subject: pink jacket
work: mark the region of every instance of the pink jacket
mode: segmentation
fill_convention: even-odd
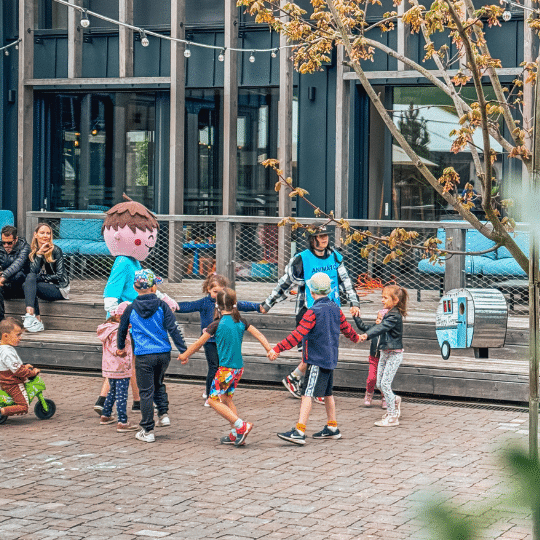
[[[117,379],[129,378],[134,374],[133,365],[133,354],[131,340],[129,333],[126,339],[126,349],[127,355],[123,358],[114,355],[117,350],[116,341],[117,343],[117,334],[119,323],[107,322],[98,326],[97,331],[98,337],[103,343],[102,373],[103,377]]]

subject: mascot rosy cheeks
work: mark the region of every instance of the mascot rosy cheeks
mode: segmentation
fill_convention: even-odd
[[[122,302],[127,301],[131,302],[138,296],[133,286],[135,272],[141,269],[140,261],[144,261],[156,243],[159,225],[154,215],[143,205],[124,195],[126,202],[119,203],[109,210],[103,224],[102,233],[109,250],[116,258],[103,293],[105,311],[109,312],[114,309]],[[177,304],[167,296],[159,293],[170,306],[173,311],[178,308]]]

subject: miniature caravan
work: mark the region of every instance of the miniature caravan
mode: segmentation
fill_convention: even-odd
[[[508,310],[505,298],[501,292],[495,289],[454,289],[444,294],[439,303],[436,316],[436,333],[443,360],[448,359],[452,349],[456,349],[474,347],[475,358],[488,358],[488,348],[504,347],[507,329]]]

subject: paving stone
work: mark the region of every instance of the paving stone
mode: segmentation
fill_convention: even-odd
[[[228,431],[227,424],[211,410],[201,407],[201,383],[168,382],[172,427],[156,431],[156,444],[142,444],[131,434],[117,434],[113,426],[100,426],[92,407],[102,381],[97,377],[44,373],[48,394],[57,404],[56,416],[42,423],[32,415],[11,419],[0,428],[3,449],[0,455],[0,540],[45,540],[59,538],[74,540],[141,540],[145,538],[190,539],[334,539],[421,540],[434,538],[425,506],[434,499],[454,505],[457,515],[477,515],[489,528],[478,537],[493,540],[531,539],[530,509],[514,507],[508,497],[510,475],[500,468],[501,449],[516,444],[527,447],[526,435],[517,429],[527,425],[527,415],[510,410],[487,410],[405,402],[402,425],[391,430],[377,430],[372,423],[381,417],[381,409],[359,407],[359,398],[340,396],[337,402],[338,423],[345,437],[338,441],[315,441],[309,436],[326,422],[324,408],[313,408],[308,427],[308,440],[304,448],[282,443],[274,434],[294,424],[300,405],[283,390],[251,388],[241,384],[234,398],[241,415],[256,424],[243,448],[220,446],[218,438]],[[77,394],[64,391],[68,388],[78,388]],[[36,439],[47,442],[36,446]]]

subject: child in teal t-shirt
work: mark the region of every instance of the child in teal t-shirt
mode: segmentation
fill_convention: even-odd
[[[241,349],[244,334],[246,330],[258,340],[268,352],[271,348],[264,335],[246,321],[240,317],[237,307],[236,293],[232,289],[226,288],[217,293],[216,300],[216,305],[220,318],[212,322],[205,330],[202,336],[183,353],[178,358],[183,364],[187,363],[190,356],[202,347],[214,335],[218,347],[219,367],[211,386],[209,397],[209,403],[211,407],[231,424],[231,432],[219,440],[223,444],[233,444],[237,446],[243,445],[248,434],[253,427],[253,423],[245,422],[238,416],[236,408],[233,402],[233,394],[243,374],[243,361]]]

